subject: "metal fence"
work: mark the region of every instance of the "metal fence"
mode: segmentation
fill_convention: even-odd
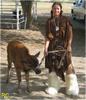
[[[21,10],[21,5],[19,1],[15,0],[14,1],[8,0],[4,1],[6,0],[1,0],[0,8],[1,14],[0,12],[1,20],[1,26],[0,27],[3,28],[16,28],[17,30],[21,28],[23,25],[23,29],[24,27],[25,19],[23,15],[22,8]]]

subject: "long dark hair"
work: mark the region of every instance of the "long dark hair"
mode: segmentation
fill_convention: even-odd
[[[63,10],[62,12],[62,6],[60,2],[54,2],[52,6],[52,9],[55,5],[59,5],[61,9],[60,15],[62,15]],[[51,18],[53,18],[53,11],[51,9]]]

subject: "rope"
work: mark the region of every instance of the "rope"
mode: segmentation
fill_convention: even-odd
[[[65,51],[65,52],[61,58],[58,68],[58,70],[61,66],[63,60],[66,54],[66,51],[65,49],[63,50],[57,50],[47,52],[49,53],[54,53],[62,51]]]
[[[65,52],[61,59],[59,64],[58,69],[60,68],[63,60],[66,54],[66,50]]]
[[[62,51],[66,51],[64,50],[54,50],[52,51],[47,52],[50,53],[54,53]]]
[[[65,51],[65,52],[60,61],[58,68],[60,68],[63,60],[65,56],[66,55],[66,50],[55,50],[47,52],[50,53],[54,53],[62,51]],[[39,67],[41,65],[45,57],[46,56],[43,56],[40,63],[39,62]]]
[[[43,56],[40,63],[39,62],[39,67],[41,65],[45,57],[46,56]]]

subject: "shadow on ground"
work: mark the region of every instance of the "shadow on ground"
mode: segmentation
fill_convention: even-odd
[[[29,82],[30,84],[29,89],[30,87],[30,91],[29,94],[26,90],[26,84],[25,79],[23,73],[22,75],[21,90],[23,92],[19,93],[18,94],[17,87],[18,84],[17,83],[17,78],[14,70],[11,70],[14,72],[11,72],[10,81],[7,85],[6,80],[7,74],[6,76],[7,68],[8,67],[2,67],[1,70],[1,93],[8,93],[11,99],[15,99],[16,100],[16,97],[24,99],[43,99],[41,100],[46,99],[51,99],[53,100],[52,97],[45,93],[45,90],[47,86],[46,84],[43,84],[47,82],[47,78],[45,79],[42,78],[47,75],[45,74],[47,73],[43,73],[38,76],[37,77],[34,73],[33,75],[30,71],[31,74],[30,77],[30,82]],[[79,72],[77,73],[79,85],[80,91],[79,95],[83,95],[82,97],[80,96],[76,97],[74,96],[70,96],[66,95],[66,87],[64,86],[61,87],[58,93],[58,94],[57,98],[61,100],[66,100],[66,98],[72,99],[74,100],[79,99],[77,100],[82,99],[84,100],[85,98],[84,94],[85,94],[86,87],[85,83],[86,85],[85,81],[86,75],[82,73]],[[3,63],[1,63],[1,66],[7,66],[7,64]],[[46,69],[42,68],[42,72],[43,71]]]

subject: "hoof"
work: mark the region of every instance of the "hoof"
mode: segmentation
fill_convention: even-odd
[[[19,88],[17,91],[18,94],[21,94],[22,92],[21,88],[20,90]]]
[[[50,87],[46,89],[45,92],[50,95],[54,96],[57,95],[58,91],[54,88],[52,87]]]
[[[6,81],[7,85],[9,82],[8,78]]]
[[[27,92],[30,93],[30,91],[27,87]]]

